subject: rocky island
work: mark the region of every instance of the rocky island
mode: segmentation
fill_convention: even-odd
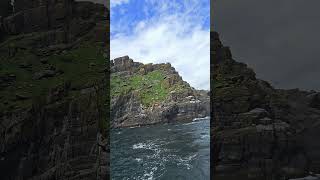
[[[0,156],[0,180],[15,179],[107,179],[109,175],[108,160],[108,112],[109,106],[108,93],[108,42],[109,10],[102,5],[89,2],[77,2],[73,0],[14,0],[13,6],[10,0],[1,0],[0,7]]]
[[[139,126],[163,123],[187,121],[191,121],[195,118],[202,118],[210,115],[209,100],[209,92],[204,90],[197,90],[191,87],[187,82],[183,81],[181,77],[175,69],[170,63],[154,64],[144,64],[137,62],[135,62],[127,56],[123,56],[115,59],[111,61],[111,127],[120,127]]]
[[[256,78],[254,71],[245,64],[234,60],[229,47],[223,46],[217,32],[211,32],[212,49],[211,50],[211,61],[213,71],[211,75],[212,93],[211,105],[212,109],[211,134],[211,162],[212,176],[217,179],[287,179],[308,176],[315,176],[320,173],[320,142],[316,139],[320,137],[320,93],[315,91],[302,91],[298,89],[292,89],[288,90],[276,89],[267,82]]]

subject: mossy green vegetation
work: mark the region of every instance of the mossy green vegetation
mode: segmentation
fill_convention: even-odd
[[[184,93],[191,90],[191,87],[185,82],[181,80],[177,74],[168,74],[165,69],[158,69],[147,73],[143,75],[138,73],[131,75],[126,76],[124,75],[120,75],[116,73],[111,74],[111,98],[127,94],[131,92],[135,93],[140,99],[142,104],[147,107],[164,102],[169,96],[171,92],[180,93]]]
[[[0,44],[0,110],[2,113],[9,112],[14,112],[17,110],[27,110],[32,108],[39,111],[45,107],[51,109],[55,112],[59,113],[59,108],[69,108],[62,105],[72,102],[82,103],[85,108],[89,101],[96,105],[99,116],[97,126],[104,137],[108,137],[109,123],[109,78],[107,70],[108,64],[108,59],[105,47],[100,42],[84,41],[75,47],[39,55],[37,51],[42,48],[33,48],[29,46],[30,42],[29,37],[34,37],[34,33],[30,35],[25,35],[13,36],[6,41]],[[55,99],[56,103],[49,102],[48,95],[60,88],[69,90],[60,97],[60,99]],[[95,96],[88,95],[81,92],[82,90],[90,87],[94,87],[96,92]],[[48,70],[55,73],[48,76],[35,78],[37,74],[42,73]]]
[[[29,108],[36,103],[40,103],[41,99],[45,102],[45,97],[51,89],[68,84],[71,90],[68,95],[70,98],[75,97],[80,94],[79,90],[101,82],[103,78],[106,78],[105,71],[107,58],[103,56],[105,49],[101,44],[90,42],[83,42],[78,47],[51,54],[47,56],[39,56],[34,49],[28,48],[13,48],[14,50],[13,54],[9,54],[12,50],[12,46],[17,46],[20,44],[25,44],[26,40],[21,37],[19,38],[12,38],[11,42],[5,42],[0,45],[0,83],[1,87],[0,91],[1,97],[0,109],[2,112],[11,111],[15,109],[24,109]],[[42,78],[35,78],[36,75],[46,71],[55,72]]]
[[[122,94],[126,94],[131,91],[137,91],[141,100],[144,105],[149,106],[155,103],[164,101],[167,97],[169,93],[169,89],[165,87],[164,82],[165,77],[166,77],[163,71],[159,70],[154,70],[156,71],[149,72],[148,74],[144,75],[137,74],[129,77],[123,77],[116,75],[113,74],[111,80],[111,95],[112,97],[121,95]]]

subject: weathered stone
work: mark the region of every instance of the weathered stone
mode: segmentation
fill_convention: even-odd
[[[260,124],[267,125],[272,123],[273,122],[272,119],[271,119],[267,117],[260,119],[259,122]]]
[[[0,3],[0,17],[5,17],[12,13],[13,9],[13,7],[11,5],[11,0],[2,0]]]
[[[95,4],[90,2],[76,2],[72,0],[54,1],[34,1],[16,0],[14,7],[15,12],[12,14],[5,13],[5,15],[0,22],[0,31],[2,31],[6,34],[15,35],[23,33],[40,32],[56,29],[61,29],[65,32],[64,38],[70,42],[73,42],[80,37],[90,31],[95,31],[91,35],[98,43],[102,39],[106,39],[107,35],[105,29],[105,22],[109,19],[105,9],[102,5]],[[25,3],[28,4],[26,7]]]
[[[47,64],[48,62],[48,60],[44,58],[39,61],[43,64]]]
[[[112,127],[137,126],[171,122],[180,121],[190,121],[196,118],[201,118],[209,116],[209,97],[207,91],[198,91],[193,89],[188,83],[184,82],[177,72],[172,68],[170,64],[143,64],[135,62],[127,56],[114,59],[111,63],[112,76],[122,77],[127,79],[136,75],[142,75],[142,77],[152,72],[159,71],[166,77],[161,83],[168,91],[175,85],[180,85],[179,91],[170,91],[165,99],[161,101],[156,101],[160,94],[157,91],[152,98],[155,102],[149,106],[143,105],[141,101],[141,94],[139,89],[131,89],[127,92],[118,96],[112,97],[111,102],[111,111]],[[145,84],[144,88],[148,91],[158,87],[155,87],[151,84]],[[161,80],[152,80],[155,82],[160,83]],[[193,98],[185,98],[189,96]],[[126,87],[125,83],[123,86]]]
[[[20,66],[19,64],[20,68],[29,68],[33,65],[32,64],[24,62],[25,63],[21,63]]]
[[[34,74],[33,77],[33,79],[38,80],[44,78],[52,77],[56,75],[56,72],[53,70],[45,70]]]
[[[8,0],[0,0],[0,51],[1,57],[14,60],[15,67],[26,68],[16,70],[8,69],[9,74],[1,73],[0,78],[1,103],[0,118],[0,179],[6,180],[13,179],[32,179],[36,180],[61,179],[108,179],[110,174],[109,167],[109,151],[108,133],[105,110],[109,104],[104,106],[105,102],[100,102],[101,98],[105,98],[104,94],[97,94],[97,92],[108,92],[105,88],[105,81],[93,89],[83,89],[88,87],[87,83],[81,84],[81,88],[72,90],[72,96],[70,92],[72,88],[69,79],[60,78],[58,84],[46,83],[50,79],[32,82],[32,74],[35,80],[60,75],[62,71],[53,67],[50,60],[59,60],[60,55],[64,55],[77,48],[85,42],[99,49],[105,47],[107,34],[106,28],[108,23],[108,10],[101,5],[85,2],[76,2],[72,0],[15,0],[14,12],[2,11],[8,6],[3,6]],[[104,79],[103,72],[99,75],[93,74],[98,78]],[[70,76],[77,68],[67,72],[71,74],[68,78],[79,78]],[[23,83],[21,79],[29,79],[29,82]],[[87,13],[85,18],[81,13]],[[30,55],[24,59],[24,54]],[[39,88],[39,83],[44,87]],[[27,88],[26,92],[22,91]]]
[[[22,11],[11,16],[4,18],[3,22],[4,30],[6,33],[14,35],[18,34],[22,32],[24,28],[24,15]]]
[[[211,141],[213,149],[212,156],[213,161],[211,166],[214,178],[223,177],[227,179],[246,179],[250,178],[257,179],[286,179],[307,176],[310,171],[320,173],[320,144],[311,139],[320,137],[319,126],[320,112],[318,109],[319,101],[317,92],[305,92],[297,89],[289,90],[274,89],[270,84],[262,80],[256,79],[254,72],[244,64],[233,60],[229,48],[225,48],[221,43],[217,32],[212,32],[212,50],[211,54],[213,59],[212,69],[214,69],[211,79],[214,86],[212,90],[213,102],[212,101]],[[233,169],[232,173],[227,169]]]
[[[16,99],[19,100],[25,100],[31,98],[29,96],[22,94],[16,94]]]

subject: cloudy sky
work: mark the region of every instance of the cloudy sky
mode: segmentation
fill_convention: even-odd
[[[214,29],[219,32],[224,45],[230,46],[235,60],[245,62],[256,71],[258,77],[269,81],[278,88],[286,88],[315,89],[320,90],[320,34],[320,25],[319,21],[320,17],[320,0],[221,0],[215,0],[214,4]]]
[[[111,8],[111,50],[110,54],[112,59],[122,56],[128,55],[137,62],[150,63],[170,62],[178,71],[185,81],[189,82],[194,87],[200,89],[209,89],[210,85],[209,81],[210,67],[210,11],[209,0],[117,0],[111,0],[110,4]]]

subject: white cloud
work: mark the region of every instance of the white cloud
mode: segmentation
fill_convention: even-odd
[[[117,6],[124,4],[129,2],[129,0],[110,0],[110,2],[111,8]]]
[[[159,3],[161,13],[156,17],[138,22],[135,27],[131,35],[118,34],[111,39],[111,58],[113,59],[121,56],[128,55],[136,61],[146,63],[153,63],[170,62],[176,69],[186,82],[187,81],[192,86],[198,89],[210,89],[210,34],[209,27],[206,29],[201,28],[201,24],[197,23],[205,18],[194,12],[197,11],[201,11],[197,5],[191,4],[184,4],[187,6],[186,11],[168,14],[167,11],[170,7]],[[172,5],[178,5],[173,3],[168,3]]]

